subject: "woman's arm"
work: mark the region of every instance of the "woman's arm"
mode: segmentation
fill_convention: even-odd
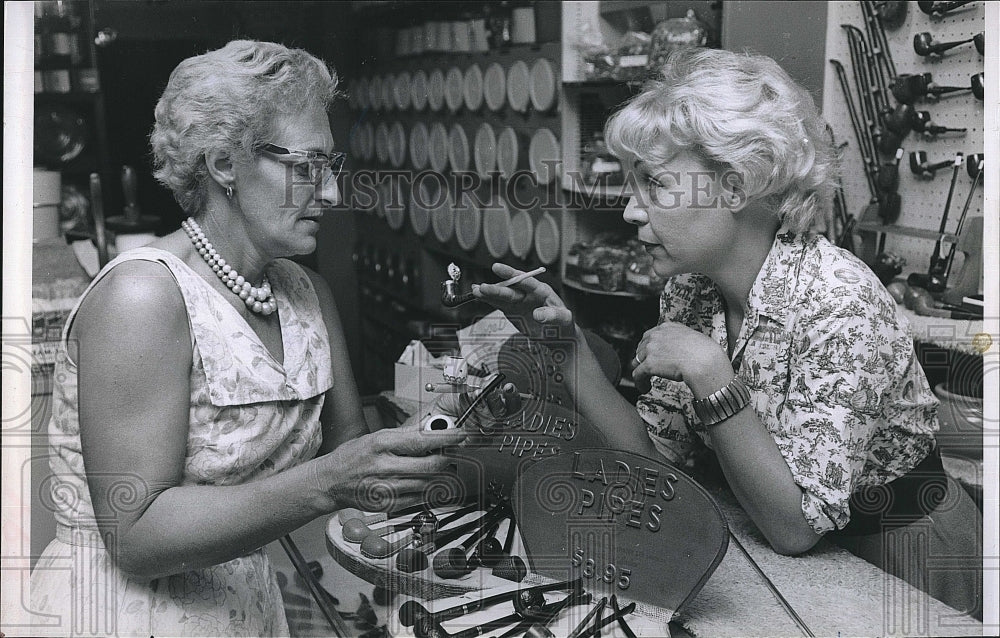
[[[614,448],[655,457],[657,453],[647,434],[645,424],[634,409],[607,379],[580,328],[575,325],[570,311],[550,286],[532,277],[512,287],[484,284],[472,287],[474,294],[503,311],[512,322],[525,328],[529,337],[543,344],[545,331],[557,327],[561,337],[573,340],[577,346],[569,351],[563,366],[566,371],[564,377],[567,389],[574,400],[576,408],[590,423],[602,431],[610,445]],[[494,274],[506,279],[523,272],[497,262],[493,267]]]
[[[97,520],[114,560],[127,572],[150,578],[222,562],[247,553],[291,531],[319,515],[353,503],[366,481],[376,479],[391,486],[401,497],[400,502],[416,502],[425,483],[418,475],[432,476],[446,468],[446,458],[432,451],[460,442],[465,434],[459,431],[375,434],[344,443],[335,452],[267,478],[236,486],[181,486],[187,444],[192,350],[183,300],[171,276],[160,266],[146,262],[128,262],[117,267],[87,297],[73,327],[72,342],[78,344],[80,423],[84,463]]]
[[[350,361],[348,349],[336,303],[329,286],[324,279],[312,270],[304,268],[309,276],[315,289],[326,326],[330,347],[333,378],[333,386],[327,391],[321,417],[323,432],[323,441],[318,454],[326,454],[345,442],[369,433],[369,429],[365,420],[360,399]]]
[[[745,510],[778,553],[797,554],[809,550],[821,538],[808,523],[802,512],[803,491],[794,480],[790,469],[768,429],[762,423],[750,405],[724,421],[709,428],[713,448],[729,485]],[[678,323],[666,322],[646,332],[638,348],[645,358],[632,374],[641,379],[654,375],[685,382],[697,401],[726,386],[736,376],[726,354],[714,340],[700,332]]]

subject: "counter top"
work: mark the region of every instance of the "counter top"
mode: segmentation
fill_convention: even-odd
[[[697,596],[671,625],[695,636],[803,636],[805,632],[784,608],[739,547],[744,548],[812,633],[817,636],[938,636],[983,635],[982,623],[953,609],[824,539],[806,554],[794,557],[782,556],[773,551],[731,493],[725,488],[717,487],[708,489],[723,511],[736,541],[730,543],[727,554]],[[389,393],[385,396],[406,413],[413,408],[412,402],[397,399]],[[396,626],[394,635],[411,635],[406,630]]]

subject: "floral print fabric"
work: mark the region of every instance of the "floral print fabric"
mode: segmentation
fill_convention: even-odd
[[[189,428],[183,485],[235,485],[277,474],[313,457],[322,441],[319,419],[325,392],[333,385],[329,341],[316,294],[308,275],[292,261],[276,260],[267,271],[277,301],[285,361],[278,363],[235,308],[203,279],[173,254],[146,246],[125,253],[99,273],[91,287],[123,260],[140,259],[161,263],[180,288],[187,309],[193,350]],[[222,564],[144,582],[118,571],[98,536],[81,453],[77,397],[77,372],[71,345],[65,339],[80,302],[68,318],[56,367],[52,419],[49,426],[52,507],[57,521],[57,538],[46,549],[32,573],[31,593],[33,610],[60,618],[55,635],[113,633],[120,635],[259,636],[288,633],[281,596],[263,548]]]
[[[932,449],[937,428],[937,401],[916,358],[907,324],[888,292],[866,265],[851,254],[832,245],[823,237],[809,234],[797,235],[781,230],[748,296],[743,324],[731,356],[734,368],[750,390],[752,407],[771,434],[802,492],[802,512],[813,529],[820,534],[845,527],[850,518],[849,497],[859,486],[884,484],[912,470]],[[637,406],[655,446],[667,459],[683,464],[697,447],[712,444],[707,430],[691,409],[693,395],[685,384],[653,376],[651,391],[639,398]],[[671,277],[660,299],[660,321],[682,323],[713,337],[723,349],[729,348],[722,297],[712,281],[699,273]]]

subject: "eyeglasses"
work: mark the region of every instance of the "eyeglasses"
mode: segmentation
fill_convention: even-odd
[[[267,143],[260,147],[261,151],[273,155],[298,157],[304,160],[294,164],[294,169],[303,171],[303,176],[316,185],[325,185],[337,179],[341,172],[347,156],[345,152],[334,152],[330,154],[314,151],[303,151],[290,149]]]

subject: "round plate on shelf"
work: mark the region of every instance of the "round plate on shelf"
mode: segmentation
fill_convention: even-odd
[[[369,92],[369,80],[367,77],[363,77],[358,80],[355,91],[356,91],[356,101],[359,109],[363,110],[370,107]]]
[[[519,146],[517,136],[513,128],[509,127],[505,127],[500,133],[497,138],[496,155],[497,168],[503,177],[509,179],[517,169],[518,161]]]
[[[479,175],[483,177],[488,177],[492,172],[496,170],[496,146],[497,142],[496,135],[492,126],[488,123],[483,122],[477,131],[474,144],[474,157],[476,170]]]
[[[428,152],[429,134],[426,125],[419,121],[415,123],[410,132],[409,147],[409,154],[413,167],[419,170],[425,169],[428,164]]]
[[[368,100],[371,108],[376,111],[380,111],[382,107],[381,101],[382,97],[382,77],[376,75],[371,78],[368,88]]]
[[[428,104],[431,110],[436,112],[441,110],[444,106],[445,94],[445,80],[443,72],[439,68],[435,68],[429,76],[428,85]]]
[[[404,71],[396,77],[394,85],[394,93],[395,105],[397,109],[402,111],[410,108],[411,100],[411,87],[412,81],[410,73]]]
[[[445,80],[445,101],[447,106],[450,111],[455,112],[461,108],[464,100],[464,77],[461,70],[455,66],[451,66],[448,71]]]
[[[431,126],[428,150],[429,161],[432,169],[440,173],[446,171],[448,164],[449,146],[448,133],[443,123],[436,122]]]
[[[525,61],[519,60],[510,67],[507,74],[506,87],[507,99],[512,109],[519,112],[526,112],[530,101],[530,72]]]
[[[395,109],[395,100],[394,96],[395,84],[395,78],[393,74],[388,74],[382,78],[382,107],[384,111],[390,111]]]
[[[411,226],[416,234],[421,237],[425,236],[430,228],[431,218],[431,214],[429,206],[432,202],[432,198],[428,188],[425,184],[421,182],[415,187],[411,189],[411,197],[409,209],[409,214]]]
[[[560,243],[560,232],[556,220],[547,210],[541,217],[535,229],[534,242],[535,250],[536,254],[541,262],[546,265],[550,265],[556,262],[559,257]]]
[[[434,235],[440,243],[445,243],[450,240],[454,231],[454,215],[449,196],[441,197],[443,201],[431,210],[431,223]]]
[[[389,158],[389,132],[388,125],[384,122],[380,122],[377,126],[375,132],[375,154],[378,161],[384,164],[388,162]]]
[[[554,68],[551,62],[546,58],[539,58],[532,64],[530,75],[530,95],[532,107],[537,111],[544,112],[552,108],[555,104],[557,97],[557,82]]]
[[[391,125],[389,132],[389,150],[390,160],[393,167],[398,168],[402,167],[406,160],[406,145],[407,137],[403,126],[401,122],[397,121]]]
[[[390,185],[387,191],[389,198],[383,202],[383,208],[387,224],[394,230],[400,230],[405,225],[407,216],[407,210],[406,205],[407,201],[401,180],[390,180],[389,184],[395,184],[395,189]]]
[[[534,230],[534,223],[528,211],[524,210],[520,210],[511,217],[510,228],[510,237],[509,241],[511,253],[517,257],[523,259],[527,258],[530,253],[533,244]]]
[[[484,242],[490,255],[498,260],[506,255],[510,247],[511,221],[510,211],[503,199],[498,197],[496,203],[483,209],[483,230]]]
[[[365,121],[358,129],[361,136],[362,158],[367,161],[370,161],[374,156],[374,129],[372,123],[369,121]]]
[[[502,67],[499,63],[495,62],[490,64],[485,73],[483,82],[484,98],[486,104],[489,109],[493,111],[498,111],[502,109],[504,105],[506,97],[506,76]]]
[[[483,74],[481,69],[478,64],[474,64],[465,71],[463,93],[465,106],[470,111],[476,111],[482,106],[483,100]]]
[[[561,163],[561,152],[558,140],[551,130],[543,127],[538,129],[533,136],[529,145],[529,165],[539,184],[545,184],[554,180],[557,176],[558,168]]]
[[[421,69],[414,73],[411,83],[411,103],[415,111],[422,111],[426,108],[428,100],[428,77],[425,71]]]
[[[469,146],[467,136],[461,124],[456,123],[452,127],[449,134],[449,160],[453,171],[464,171],[468,170],[469,162]]]
[[[467,251],[472,251],[476,246],[480,237],[483,222],[481,209],[475,204],[472,198],[467,192],[463,192],[460,196],[459,202],[454,206],[454,230],[457,241],[460,247]]]

